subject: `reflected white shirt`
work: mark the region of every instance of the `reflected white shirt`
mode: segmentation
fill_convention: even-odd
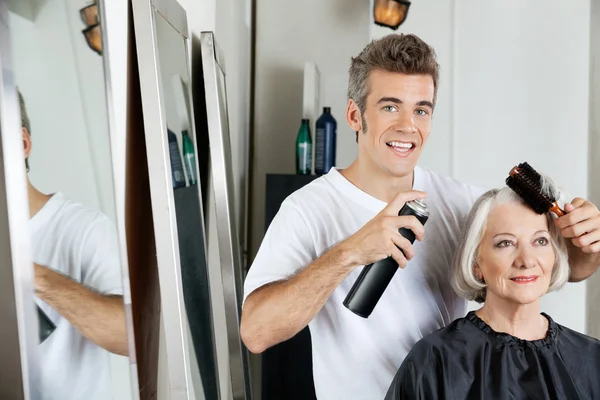
[[[67,199],[62,193],[56,193],[29,222],[29,227],[32,244],[33,262],[57,271],[86,286],[102,294],[123,295],[117,235],[113,223],[103,214],[86,208],[82,205]],[[38,347],[39,375],[32,377],[33,390],[39,391],[39,398],[46,400],[109,400],[113,398],[109,352],[83,337],[71,324],[56,311],[37,297],[36,302],[55,324],[57,329]]]

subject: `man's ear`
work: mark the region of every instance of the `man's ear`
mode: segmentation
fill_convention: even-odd
[[[23,143],[25,160],[29,157],[31,151],[32,145],[31,138],[27,129],[23,127],[22,130],[22,137]]]
[[[363,124],[360,110],[358,106],[353,99],[349,99],[346,115],[347,122],[352,130],[356,132],[362,132],[362,128]]]

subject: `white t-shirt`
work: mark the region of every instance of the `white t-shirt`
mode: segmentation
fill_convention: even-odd
[[[113,225],[106,216],[67,199],[60,193],[55,193],[39,212],[30,219],[29,226],[32,243],[33,262],[53,269],[102,294],[120,295],[123,293],[117,235]],[[112,388],[109,352],[83,337],[71,324],[56,311],[37,297],[36,302],[55,324],[57,329],[38,347],[39,370],[41,377],[33,377],[34,388],[40,391],[40,398],[44,400],[112,400]]]
[[[403,270],[399,268],[368,320],[357,316],[342,304],[363,267],[356,268],[334,291],[322,309],[309,324],[312,342],[313,372],[317,397],[321,400],[368,400],[383,399],[398,368],[409,351],[417,341],[466,313],[466,301],[455,294],[449,283],[450,268],[462,229],[472,205],[483,191],[421,168],[415,167],[413,189],[428,192],[427,203],[430,215],[425,225],[425,237],[423,242],[415,241],[415,256]],[[328,249],[356,232],[384,208],[387,204],[358,189],[334,168],[329,173],[317,179],[288,197],[271,223],[245,281],[244,301],[251,292],[268,283],[287,278],[304,268]]]

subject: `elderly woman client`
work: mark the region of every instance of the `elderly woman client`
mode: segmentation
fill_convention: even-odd
[[[386,396],[386,400],[409,399],[600,399],[600,342],[555,323],[550,316],[540,312],[540,298],[548,292],[559,288],[567,281],[569,268],[565,240],[553,224],[551,215],[537,215],[509,187],[485,193],[474,205],[452,269],[453,286],[459,295],[484,304],[481,308],[420,340],[409,353],[398,371]]]

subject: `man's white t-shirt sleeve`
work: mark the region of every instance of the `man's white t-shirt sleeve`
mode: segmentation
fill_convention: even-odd
[[[103,217],[96,220],[86,233],[85,237],[82,238],[81,259],[81,274],[82,284],[102,294],[109,295],[123,295],[123,288],[117,235],[116,230],[108,218]]]
[[[244,303],[249,294],[261,287],[273,282],[287,279],[309,265],[316,257],[313,237],[304,217],[291,199],[286,199],[282,204],[278,212],[271,222],[246,278],[244,284]]]

